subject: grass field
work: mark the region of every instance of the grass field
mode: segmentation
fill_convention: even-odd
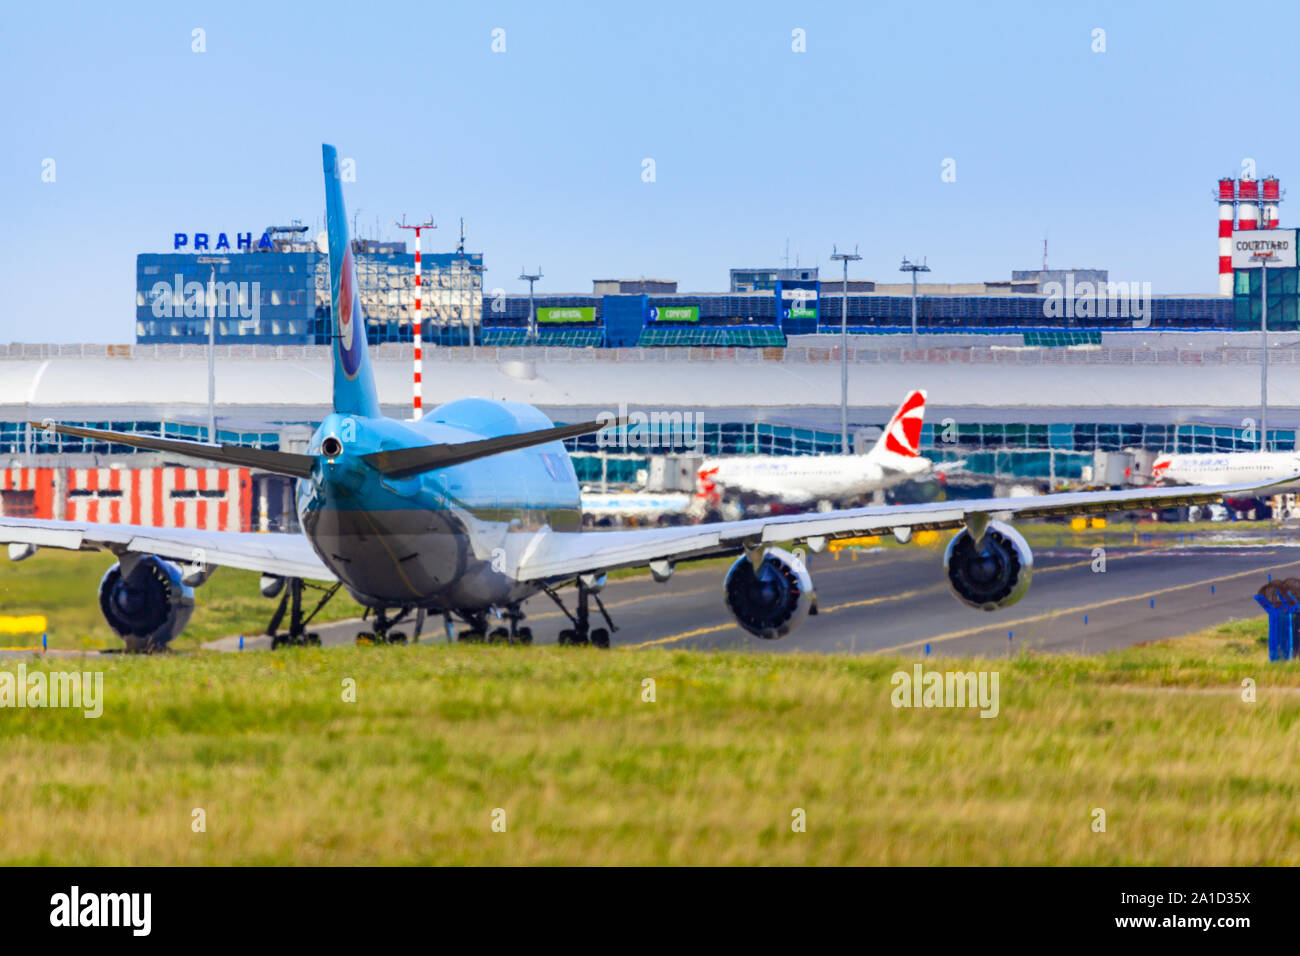
[[[306,863],[585,864],[1247,864],[1300,862],[1300,735],[1300,664],[1268,664],[1258,621],[1099,657],[1027,656],[983,662],[928,659],[928,669],[995,668],[1000,676],[1000,714],[984,720],[973,710],[894,709],[890,674],[913,663],[903,658],[429,645],[123,658],[23,657],[28,668],[103,670],[105,711],[97,721],[70,710],[0,710],[0,862],[86,864]],[[1256,702],[1241,700],[1244,678],[1258,681]],[[1092,831],[1095,808],[1106,811],[1106,833]],[[806,832],[791,831],[795,808],[806,812]],[[196,807],[205,813],[206,832],[191,830]],[[642,700],[645,679],[655,680],[655,702]],[[505,813],[505,833],[491,829],[497,809]],[[343,700],[348,680],[355,682],[355,703]]]

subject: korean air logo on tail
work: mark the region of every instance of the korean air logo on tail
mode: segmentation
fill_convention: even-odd
[[[925,390],[915,390],[908,395],[887,426],[885,437],[885,450],[904,457],[918,457],[925,409],[926,395]]]
[[[338,316],[336,333],[341,364],[347,379],[355,379],[359,367],[361,350],[357,347],[358,337],[355,323],[360,315],[358,292],[356,285],[352,250],[349,246],[344,254],[339,274],[339,285],[335,299],[337,306]]]

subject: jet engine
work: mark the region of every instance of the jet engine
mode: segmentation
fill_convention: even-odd
[[[724,581],[724,601],[742,628],[759,638],[776,639],[785,636],[797,627],[808,615],[815,596],[809,573],[801,560],[783,549],[768,548],[756,570],[748,556],[742,556],[733,564]]]
[[[99,587],[99,603],[105,618],[114,631],[125,641],[128,650],[138,652],[162,649],[182,631],[190,619],[194,606],[193,588],[184,585],[182,572],[178,567],[155,556],[146,556],[139,560],[129,574],[124,575],[121,564],[115,564],[104,574]]]
[[[1008,524],[990,520],[977,546],[969,530],[964,528],[951,540],[944,557],[944,567],[951,589],[958,600],[972,607],[989,611],[1013,605],[1022,598],[1029,588],[1033,564],[1032,552],[1022,536]]]

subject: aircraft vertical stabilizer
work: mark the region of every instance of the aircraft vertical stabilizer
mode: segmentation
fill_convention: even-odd
[[[369,417],[380,417],[380,410],[368,353],[365,321],[361,310],[354,258],[341,188],[339,160],[335,146],[322,145],[325,186],[333,333],[333,407],[336,412]]]
[[[908,394],[886,427],[869,454],[877,456],[887,453],[907,458],[915,458],[919,456],[920,440],[925,410],[926,394],[925,390],[915,390]]]

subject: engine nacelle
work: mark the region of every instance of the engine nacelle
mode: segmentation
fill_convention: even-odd
[[[785,550],[773,547],[767,550],[757,571],[747,556],[742,556],[733,564],[724,581],[724,601],[742,628],[759,638],[774,639],[784,637],[801,624],[808,615],[815,596],[810,576],[803,562]]]
[[[958,600],[974,608],[990,611],[1016,604],[1028,590],[1032,576],[1033,560],[1032,552],[1022,536],[1009,525],[996,521],[990,521],[977,548],[968,529],[963,528],[951,541],[944,555],[944,566],[950,587]]]
[[[109,625],[124,640],[129,651],[149,651],[163,648],[184,629],[194,610],[193,589],[183,583],[183,572],[176,566],[155,556],[146,556],[139,560],[130,574],[123,576],[121,564],[115,564],[104,574],[99,587],[99,601],[102,612]]]

